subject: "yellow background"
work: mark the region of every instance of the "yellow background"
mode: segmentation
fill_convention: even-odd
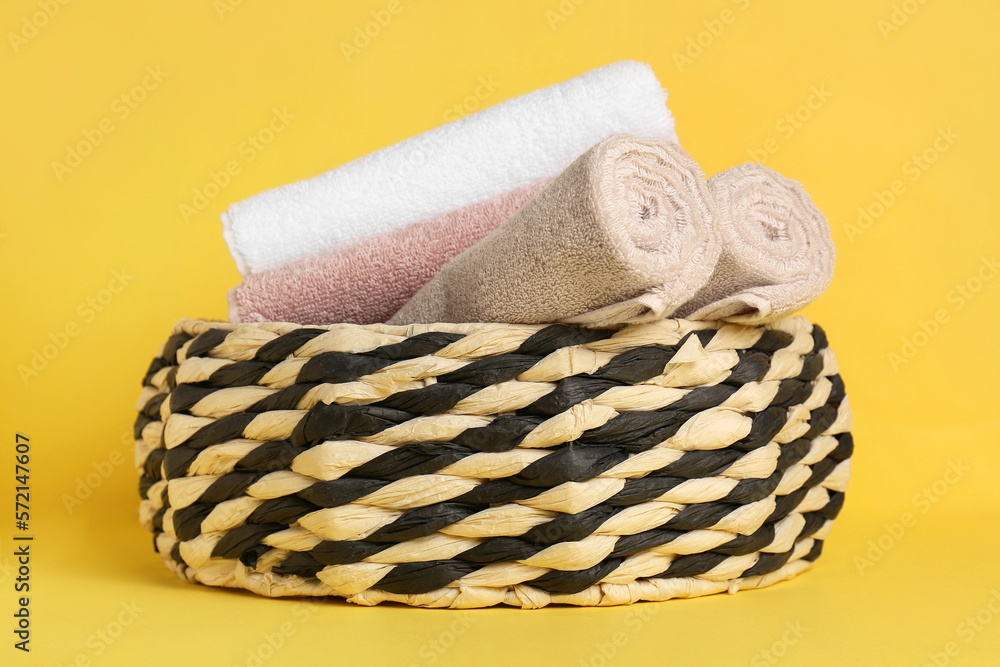
[[[262,664],[507,665],[525,664],[902,665],[943,664],[1000,665],[1000,619],[986,605],[1000,588],[998,350],[1000,284],[987,269],[1000,244],[997,220],[998,93],[1000,4],[974,0],[800,2],[792,0],[633,1],[605,0],[487,2],[402,0],[402,10],[349,62],[342,48],[388,1],[278,2],[190,0],[165,3],[41,0],[59,11],[46,20],[37,0],[5,0],[1,14],[0,274],[3,286],[2,373],[3,507],[12,507],[14,433],[29,434],[32,444],[32,653],[13,650],[12,515],[1,512],[0,660],[3,664],[246,665],[269,635],[282,646]],[[270,187],[301,179],[441,124],[449,110],[475,93],[480,76],[496,82],[483,107],[629,57],[651,63],[668,92],[682,143],[710,176],[768,147],[767,165],[803,182],[830,221],[839,254],[835,282],[806,313],[827,328],[854,406],[857,450],[847,504],[815,570],[764,591],[626,608],[451,612],[329,603],[317,608],[185,584],[166,571],[137,521],[137,487],[127,433],[145,367],[179,317],[226,318],[225,293],[239,278],[222,239],[219,215],[228,205]],[[232,159],[241,171],[189,221],[179,211]],[[106,118],[114,129],[68,174],[52,166]],[[238,147],[267,124],[275,107],[295,116],[252,161]],[[163,72],[125,118],[120,97],[142,83],[148,66]],[[65,343],[34,377],[18,374],[52,339]],[[859,207],[875,212],[897,180],[893,202],[858,228]],[[116,632],[119,616],[129,624],[108,644],[99,633]],[[962,622],[984,609],[976,632]],[[900,364],[905,338],[919,345]],[[968,283],[971,299],[949,291]],[[911,160],[926,152],[925,171]],[[86,303],[104,297],[99,313]]]

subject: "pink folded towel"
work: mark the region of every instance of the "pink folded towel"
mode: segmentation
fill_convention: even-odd
[[[783,317],[805,306],[823,293],[833,276],[835,249],[828,224],[801,184],[759,164],[749,163],[720,173],[709,180],[709,186],[717,204],[718,214],[716,227],[723,247],[722,253],[711,277],[698,293],[678,310],[678,316],[696,320],[725,320],[747,324],[758,324]]]
[[[675,142],[618,133],[590,148],[496,231],[451,261],[388,322],[392,324],[439,322],[577,323],[592,326],[648,321],[668,316],[704,286],[722,250],[713,229],[714,203],[699,167]]]
[[[452,258],[475,244],[498,227],[549,183],[551,179],[511,191],[488,200],[366,239],[346,248],[331,249],[278,268],[251,275],[229,293],[230,322],[284,321],[305,324],[354,323],[368,324],[386,321],[397,311]]]

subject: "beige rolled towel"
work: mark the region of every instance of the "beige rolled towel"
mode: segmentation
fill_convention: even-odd
[[[715,270],[705,286],[686,304],[677,311],[677,316],[698,320],[725,320],[747,324],[758,324],[782,317],[803,307],[818,297],[827,287],[833,275],[835,252],[828,223],[801,184],[759,164],[749,163],[722,172],[711,178],[708,183],[718,208],[717,229],[723,243],[723,251]]]
[[[699,167],[675,142],[618,133],[602,141],[574,161],[556,180],[518,211],[507,222],[476,245],[454,258],[388,322],[394,324],[441,322],[576,323],[594,327],[653,320],[668,316],[703,288],[721,254],[721,244],[712,226],[716,208]]]

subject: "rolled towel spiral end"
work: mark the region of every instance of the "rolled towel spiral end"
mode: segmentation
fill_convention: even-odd
[[[709,188],[718,207],[717,228],[722,238],[722,254],[708,283],[688,302],[678,310],[678,316],[700,320],[726,320],[748,324],[757,324],[781,317],[800,309],[820,296],[832,279],[835,257],[835,249],[826,219],[801,184],[759,164],[749,163],[720,173],[709,180]]]

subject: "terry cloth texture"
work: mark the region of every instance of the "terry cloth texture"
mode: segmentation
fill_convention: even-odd
[[[800,183],[787,178],[759,164],[749,163],[720,173],[710,179],[709,186],[717,204],[718,214],[716,227],[724,248],[713,273],[704,288],[677,312],[678,316],[699,320],[719,319],[749,324],[756,324],[780,318],[805,306],[823,293],[832,278],[835,259],[835,249],[827,222]]]
[[[568,81],[515,98],[378,151],[314,178],[276,188],[232,205],[222,216],[224,238],[242,276],[275,268],[326,249],[349,245],[368,237],[465,207],[559,174],[573,160],[603,138],[621,131],[677,141],[664,90],[647,64],[626,60],[591,71]]]
[[[233,322],[283,321],[304,324],[330,324],[340,322],[362,324],[385,322],[396,312],[451,259],[476,243],[498,227],[550,182],[542,181],[458,210],[361,241],[347,248],[328,250],[285,266],[248,276],[241,285],[231,291],[229,319]]]
[[[488,237],[451,261],[389,321],[393,324],[444,322],[575,323],[596,327],[661,319],[694,296],[710,276],[722,249],[713,230],[714,204],[699,168],[679,146],[669,141],[621,134],[606,138],[581,156],[546,188]]]

